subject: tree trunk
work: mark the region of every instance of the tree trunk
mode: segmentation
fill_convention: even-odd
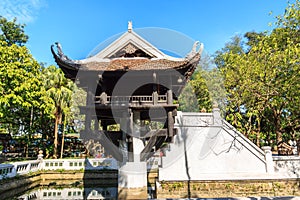
[[[27,133],[26,151],[25,155],[26,159],[29,157],[29,143],[31,140],[30,136],[28,135],[30,134],[31,136],[32,132],[33,117],[33,107],[31,107],[30,118],[29,128],[30,132],[31,133]]]
[[[282,135],[280,119],[281,112],[277,112],[274,108],[273,113],[274,111],[274,123],[275,121],[274,125],[276,136],[277,144],[283,140]]]
[[[53,157],[56,158],[57,158],[57,154],[58,142],[58,127],[59,119],[59,115],[56,115],[55,118],[55,122],[54,137],[54,147],[53,151],[54,149]]]
[[[61,115],[60,108],[57,108],[57,111],[55,115],[55,122],[54,137],[54,150],[53,157],[56,159],[58,156],[58,126],[61,121],[61,117],[62,117]]]
[[[284,139],[282,137],[282,132],[278,130],[276,132],[276,136],[277,144]]]
[[[29,153],[27,152],[29,152],[28,148],[29,149],[28,141],[27,140],[25,147],[25,158],[28,159],[29,155],[28,157]]]
[[[256,132],[256,144],[259,148],[260,146],[260,132]]]
[[[64,120],[62,134],[61,148],[60,157],[62,160],[64,148],[64,141],[65,133],[66,121],[66,117],[65,115]]]
[[[261,129],[260,122],[260,117],[257,121],[258,124],[257,125],[256,140],[256,144],[259,148],[260,146],[260,133]]]

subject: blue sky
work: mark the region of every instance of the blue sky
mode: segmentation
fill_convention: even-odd
[[[205,52],[212,54],[223,47],[235,34],[243,34],[249,31],[254,31],[258,32],[273,29],[268,24],[275,21],[275,16],[283,14],[287,4],[286,0],[191,0],[153,0],[149,1],[137,0],[120,1],[96,0],[0,0],[0,15],[10,19],[17,16],[18,22],[26,24],[25,33],[30,36],[27,45],[34,57],[40,62],[44,62],[48,65],[55,64],[54,60],[50,51],[50,46],[58,41],[62,44],[65,54],[74,59],[83,59],[99,44],[108,38],[116,34],[127,31],[127,22],[131,20],[133,23],[133,28],[159,27],[177,31],[205,44]]]

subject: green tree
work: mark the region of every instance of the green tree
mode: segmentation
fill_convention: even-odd
[[[25,25],[16,24],[16,19],[8,22],[4,17],[0,17],[0,88],[0,128],[6,130],[10,135],[18,134],[25,138],[26,144],[26,155],[28,155],[28,146],[31,142],[32,135],[36,133],[45,134],[49,129],[47,123],[49,120],[49,108],[46,100],[45,91],[43,87],[41,73],[41,67],[38,63],[32,56],[27,48],[23,46],[27,41],[28,37],[24,32]]]
[[[225,90],[223,84],[223,78],[218,68],[216,68],[211,57],[207,54],[203,54],[200,63],[195,72],[186,86],[183,91],[179,98],[179,106],[180,104],[179,110],[193,112],[211,112],[213,104],[217,103],[219,107],[223,110],[225,105],[226,95]]]
[[[5,126],[13,133],[17,133],[19,130],[27,132],[33,124],[33,117],[36,113],[36,108],[40,107],[41,90],[40,67],[38,63],[34,60],[26,47],[21,47],[14,44],[8,47],[6,42],[0,42],[0,110],[1,126]]]
[[[187,84],[178,99],[180,105],[178,109],[181,111],[190,112],[200,112],[198,111],[206,112],[211,111],[212,105],[212,100],[210,95],[208,85],[209,81],[210,80],[206,79],[209,73],[208,70],[210,66],[210,59],[208,55],[204,54],[202,57],[200,62],[195,72],[192,76],[190,81]]]
[[[24,31],[25,25],[26,24],[18,24],[16,23],[17,19],[15,18],[11,21],[9,21],[5,18],[1,16],[0,17],[0,26],[1,30],[0,41],[2,41],[6,42],[7,45],[10,46],[14,44],[21,46],[27,42],[28,38]]]
[[[55,119],[54,126],[54,148],[53,157],[57,159],[58,153],[58,138],[59,126],[62,122],[64,116],[66,121],[67,120],[66,118],[68,113],[70,112],[72,96],[74,87],[74,83],[64,77],[64,75],[62,71],[54,66],[50,66],[47,68],[45,68],[43,72],[45,80],[45,86],[47,95],[52,106],[52,110],[53,118]]]
[[[262,38],[267,35],[264,33],[257,33],[253,31],[251,32],[247,32],[244,36],[247,40],[246,45],[249,47],[251,47],[257,44],[261,39]]]
[[[263,136],[267,141],[271,140],[270,136],[275,134],[277,142],[288,138],[299,130],[299,83],[300,79],[299,68],[299,0],[296,3],[288,6],[284,15],[278,17],[277,27],[269,34],[261,33],[248,33],[244,36],[249,40],[246,44],[248,47],[247,51],[243,50],[247,47],[242,43],[236,41],[243,41],[235,39],[221,51],[217,52],[216,63],[221,71],[225,78],[225,86],[227,93],[227,109],[226,118],[243,133],[249,137],[254,137],[258,146],[260,143],[260,137]]]
[[[233,53],[231,54],[239,55],[245,53],[244,48],[244,44],[242,40],[243,38],[237,35],[232,38],[231,37],[231,41],[226,43],[224,47],[220,50],[216,51],[214,57],[214,61],[217,67],[220,69],[226,65],[227,64],[225,59],[224,56],[226,54]]]

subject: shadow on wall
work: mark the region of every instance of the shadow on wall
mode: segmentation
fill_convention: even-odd
[[[181,126],[181,131],[184,145],[184,152],[185,164],[185,168],[186,174],[188,178],[187,184],[188,182],[187,191],[187,198],[191,198],[191,189],[190,185],[191,179],[189,171],[188,155],[187,152],[187,146],[186,142],[187,138],[187,130],[188,132],[187,128],[182,128],[184,126]],[[182,122],[182,119],[181,120]]]

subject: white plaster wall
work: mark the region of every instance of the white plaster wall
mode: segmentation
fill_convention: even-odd
[[[146,187],[147,185],[147,163],[145,162],[127,162],[120,166],[118,176],[118,187],[121,188],[139,188]]]
[[[276,173],[280,175],[284,178],[300,178],[300,157],[298,156],[274,156],[273,158],[274,162],[274,166],[275,172]]]
[[[246,138],[235,130],[228,124],[225,121],[222,126],[214,126],[208,116],[204,116],[199,113],[192,114],[190,113],[183,113],[178,116],[182,119],[177,119],[178,125],[177,123],[178,132],[174,143],[170,145],[169,151],[166,152],[166,156],[162,160],[162,168],[159,169],[159,180],[213,180],[236,179],[250,178],[267,177],[265,160],[263,151],[258,148]],[[206,120],[207,124],[202,122]]]

